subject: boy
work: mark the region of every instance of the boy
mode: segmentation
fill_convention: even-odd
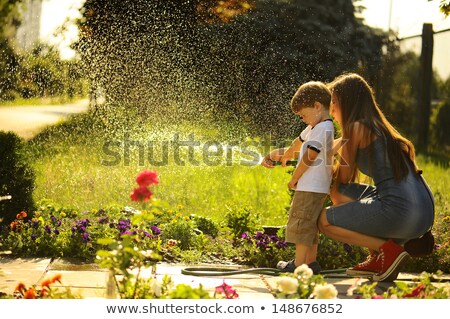
[[[329,108],[331,100],[331,92],[324,83],[312,81],[301,85],[291,100],[290,104],[292,111],[302,119],[308,126],[301,132],[300,137],[295,139],[289,148],[273,150],[263,161],[263,166],[270,168],[274,167],[273,161],[280,161],[284,167],[287,160],[299,157],[298,163],[288,184],[289,188],[295,190],[289,212],[285,240],[296,245],[295,259],[287,262],[283,261],[278,262],[277,268],[286,272],[293,272],[299,265],[306,264],[312,269],[314,274],[318,274],[322,270],[316,260],[318,244],[318,230],[317,221],[330,187],[332,175],[332,150],[334,135],[334,127],[329,112]]]

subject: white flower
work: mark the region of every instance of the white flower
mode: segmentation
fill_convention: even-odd
[[[285,276],[282,276],[277,282],[277,286],[278,286],[280,291],[287,294],[292,294],[297,292],[298,285],[298,280],[294,278]]]
[[[307,267],[309,266],[305,264],[302,264],[295,269],[294,274],[298,276],[301,276],[302,279],[308,279],[312,277],[313,276],[313,272],[311,268]]]
[[[156,297],[160,297],[161,293],[161,283],[159,282],[155,279],[151,281],[153,282],[152,283],[151,287],[153,291],[154,292]]]
[[[320,299],[334,299],[338,296],[338,292],[334,285],[330,284],[326,284],[324,285],[317,285],[314,289],[312,294],[315,298]]]

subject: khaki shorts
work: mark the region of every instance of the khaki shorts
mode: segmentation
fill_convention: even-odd
[[[323,208],[323,204],[327,194],[301,191],[296,191],[293,197],[289,212],[289,216],[286,228],[285,240],[288,242],[298,244],[303,244],[309,246],[318,243],[318,229],[317,222],[320,214]]]

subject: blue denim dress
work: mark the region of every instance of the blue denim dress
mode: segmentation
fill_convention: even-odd
[[[395,181],[392,169],[385,146],[384,139],[378,138],[368,146],[358,150],[356,162],[360,171],[366,175],[372,177],[373,185],[355,183],[343,184],[339,185],[339,191],[343,194],[356,200],[355,201],[327,208],[327,219],[330,224],[365,234],[381,238],[390,239],[403,243],[410,239],[419,237],[431,228],[434,221],[434,200],[430,189],[424,179],[411,168],[407,176],[399,182]]]

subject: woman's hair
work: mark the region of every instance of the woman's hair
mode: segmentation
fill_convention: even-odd
[[[358,74],[351,73],[341,75],[329,84],[331,90],[335,95],[339,102],[340,106],[343,136],[345,138],[349,138],[351,134],[350,131],[354,123],[358,122],[364,125],[368,129],[363,137],[366,141],[371,141],[377,136],[386,139],[386,150],[393,170],[394,178],[399,181],[408,174],[408,164],[404,159],[403,154],[407,155],[413,165],[417,173],[418,169],[415,162],[415,152],[414,145],[407,139],[402,136],[388,121],[380,109],[375,99],[374,92],[368,83]],[[356,166],[353,173],[353,178],[356,178]]]
[[[331,93],[327,85],[322,82],[315,81],[311,81],[305,83],[300,86],[292,98],[290,104],[291,109],[295,114],[301,109],[305,107],[313,107],[315,102],[319,102],[327,109],[329,108],[331,100]]]

